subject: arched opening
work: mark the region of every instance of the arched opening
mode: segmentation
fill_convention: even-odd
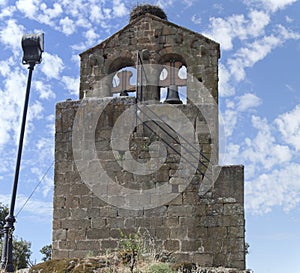
[[[124,56],[118,57],[113,61],[112,61],[107,69],[108,80],[107,84],[110,88],[111,96],[117,97],[115,96],[126,95],[135,96],[136,74],[135,62],[132,60],[131,56],[127,56],[126,53]]]
[[[178,72],[178,76],[180,79],[185,81],[185,85],[179,86],[178,87],[178,91],[180,99],[184,102],[182,103],[185,104],[187,103],[187,71],[187,67],[184,65],[183,65],[179,68]]]
[[[159,82],[160,90],[160,101],[166,103],[174,104],[178,104],[187,103],[187,66],[181,61],[171,60],[164,63],[163,68],[160,74]]]
[[[112,93],[113,97],[122,96],[129,96],[136,97],[136,82],[137,72],[135,67],[129,66],[127,66],[120,69],[116,72],[115,72],[113,77],[112,78]]]

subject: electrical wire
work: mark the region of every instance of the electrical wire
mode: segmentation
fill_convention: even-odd
[[[41,178],[38,183],[33,190],[27,199],[19,210],[16,215],[16,217],[20,214],[31,198],[37,189],[43,181],[47,174],[54,164],[55,161],[53,160],[49,167],[48,167],[46,171]]]

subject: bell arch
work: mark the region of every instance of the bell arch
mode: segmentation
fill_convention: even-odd
[[[135,67],[131,66],[126,66],[117,71],[112,78],[112,95],[115,96],[132,96],[136,97],[136,87],[137,71]]]
[[[136,70],[135,63],[131,57],[120,57],[112,61],[108,68],[108,80],[110,87],[112,97],[118,95],[125,96],[130,95],[135,96],[136,89],[134,79],[136,79]]]
[[[167,54],[161,57],[160,61],[160,65],[162,65],[162,69],[160,73],[159,85],[160,89],[160,101],[166,103],[174,104],[178,104],[187,103],[187,67],[185,59],[181,55],[174,53],[170,53],[172,54]]]

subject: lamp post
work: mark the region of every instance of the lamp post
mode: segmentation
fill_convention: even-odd
[[[20,135],[19,142],[16,165],[11,200],[8,217],[7,215],[6,220],[4,227],[4,236],[2,253],[1,264],[1,268],[6,272],[14,272],[14,268],[12,260],[12,243],[15,219],[14,214],[15,205],[17,190],[19,174],[22,152],[26,121],[29,98],[32,75],[34,68],[35,64],[39,64],[42,59],[42,53],[44,50],[44,33],[38,34],[27,34],[22,37],[22,47],[24,55],[23,56],[22,62],[24,65],[28,64],[29,73],[28,76],[27,85],[24,104]]]

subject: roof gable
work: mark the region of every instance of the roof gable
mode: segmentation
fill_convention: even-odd
[[[137,28],[141,28],[141,22],[150,19],[159,23],[164,26],[170,27],[171,28],[175,28],[182,31],[184,33],[186,33],[193,36],[194,39],[197,38],[200,40],[202,40],[206,43],[219,47],[219,43],[218,43],[199,33],[193,31],[184,27],[178,25],[169,21],[165,20],[151,14],[147,13],[145,16],[141,16],[133,20],[128,24],[117,32],[99,44],[81,53],[80,52],[80,56],[85,54],[91,51],[96,48],[105,48],[110,42],[116,38],[117,38],[129,29],[132,28],[136,27]]]

